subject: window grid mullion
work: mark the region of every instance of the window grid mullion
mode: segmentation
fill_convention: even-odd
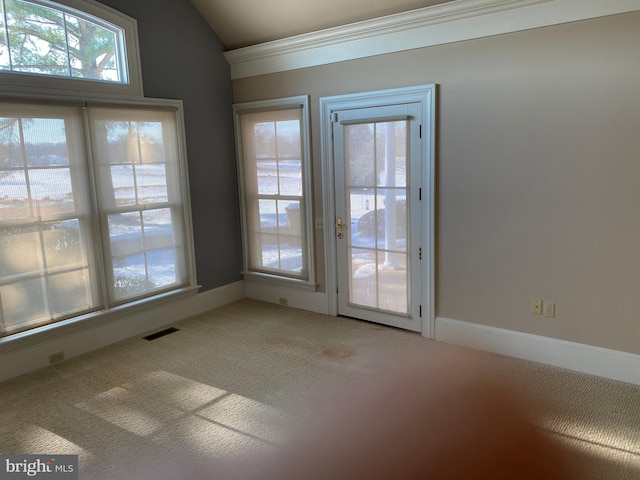
[[[7,51],[9,63],[9,67],[10,71],[13,71],[13,64],[11,52],[11,45],[9,35],[8,27],[7,10],[5,0],[1,0],[3,5],[4,27],[6,37],[7,47]]]
[[[22,159],[22,169],[24,173],[25,181],[25,185],[27,193],[27,197],[29,205],[29,214],[32,219],[35,217],[35,214],[32,196],[31,193],[31,189],[28,164],[27,157],[23,126],[23,117],[17,117],[20,146],[20,150]]]
[[[65,35],[65,51],[67,60],[67,64],[69,73],[69,77],[73,77],[71,62],[71,56],[69,52],[69,38],[67,22],[67,14],[61,11],[62,15],[63,23]]]
[[[109,276],[109,271],[106,267],[106,258],[105,253],[109,250],[104,247],[109,240],[107,223],[107,215],[102,213],[100,209],[97,188],[98,184],[95,169],[90,125],[87,105],[82,108],[83,124],[83,130],[85,149],[85,154],[87,158],[87,167],[89,195],[91,199],[90,204],[90,215],[93,220],[90,225],[90,235],[97,241],[93,242],[95,251],[93,253],[97,273],[94,277],[99,284],[97,289],[100,291],[101,303],[106,309],[110,308],[110,298],[108,285],[113,283],[113,279]]]

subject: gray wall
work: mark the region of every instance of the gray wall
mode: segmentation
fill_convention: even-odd
[[[189,171],[198,283],[206,290],[240,280],[242,263],[239,210],[237,187],[231,101],[231,82],[228,64],[222,55],[223,45],[189,0],[102,0],[101,2],[137,20],[138,25],[144,92],[146,97],[181,99],[184,104]]]
[[[281,73],[236,80],[234,84],[234,102],[307,94],[311,94],[315,203],[317,217],[322,210],[318,97],[429,83],[439,83],[437,185],[436,313],[440,316],[640,354],[640,61],[640,13],[632,13]],[[528,313],[532,297],[556,302],[556,318],[548,318]],[[317,236],[316,255],[322,265],[323,237]]]

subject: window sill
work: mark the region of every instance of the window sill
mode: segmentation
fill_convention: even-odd
[[[245,281],[259,283],[281,286],[298,289],[311,292],[315,292],[317,288],[318,284],[315,282],[267,274],[254,272],[248,272],[242,272]]]
[[[134,315],[143,311],[151,309],[163,304],[192,296],[197,294],[199,286],[192,286],[164,293],[116,307],[87,314],[46,325],[5,337],[0,338],[0,355],[44,342],[73,333],[92,328],[111,321]]]

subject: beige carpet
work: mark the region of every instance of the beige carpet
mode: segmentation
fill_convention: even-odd
[[[204,459],[208,462],[243,462],[257,451],[278,449],[289,421],[307,415],[339,385],[348,385],[402,361],[407,351],[414,348],[445,352],[463,349],[423,339],[416,334],[350,319],[329,317],[250,300],[244,300],[176,324],[180,331],[149,341],[135,338],[0,384],[0,453],[80,454],[80,479],[176,478],[171,474],[176,464]],[[557,445],[570,448],[566,456],[580,479],[640,479],[640,387],[514,359],[476,352],[477,358],[488,365],[492,373],[520,393],[530,397],[532,417]]]

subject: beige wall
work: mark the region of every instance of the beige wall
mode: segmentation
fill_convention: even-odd
[[[234,81],[234,102],[307,94],[311,95],[314,175],[316,217],[322,211],[319,98],[323,96],[432,83],[439,84],[437,181],[436,312],[440,316],[640,354],[640,60],[640,12],[517,33]],[[556,318],[548,318],[528,313],[532,297],[556,301]],[[320,280],[324,285],[322,236],[317,236]]]

